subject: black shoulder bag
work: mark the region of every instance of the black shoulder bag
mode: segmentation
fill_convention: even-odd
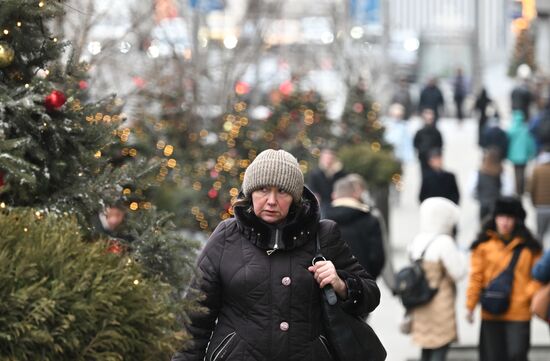
[[[405,308],[409,310],[415,307],[428,303],[435,295],[438,291],[438,287],[432,288],[426,278],[422,265],[425,253],[430,245],[435,239],[435,236],[426,246],[422,252],[420,258],[412,262],[408,265],[402,268],[395,276],[395,286],[394,293],[399,296]]]
[[[500,273],[497,277],[490,281],[486,288],[483,288],[480,301],[482,308],[489,313],[497,315],[505,313],[509,309],[510,296],[513,284],[514,273],[514,269],[517,263],[521,251],[523,247],[520,245],[515,248],[512,258],[506,269]]]
[[[328,340],[334,351],[338,361],[385,361],[387,354],[385,348],[374,331],[368,324],[358,317],[345,312],[341,307],[340,301],[338,301],[332,287],[325,286],[321,295],[321,299],[323,319],[323,324],[326,331]],[[326,259],[322,254],[320,245],[319,234],[317,234],[316,245],[316,254],[312,261],[312,265],[317,261]]]

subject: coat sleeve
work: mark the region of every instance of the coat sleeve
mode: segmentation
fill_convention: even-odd
[[[542,258],[537,262],[533,268],[532,273],[533,278],[541,282],[546,283],[550,282],[550,250],[546,251]]]
[[[484,259],[482,247],[478,246],[472,251],[470,261],[470,272],[468,284],[466,294],[466,305],[467,309],[471,311],[474,310],[479,300],[481,291],[483,287],[484,278],[483,274],[484,266]]]
[[[446,271],[456,283],[457,282],[466,275],[466,261],[463,253],[459,250],[454,241],[451,237],[445,235],[440,237],[442,237],[440,241],[441,253],[440,257]]]
[[[333,262],[340,278],[342,278],[346,283],[348,290],[348,296],[347,300],[343,302],[342,307],[348,312],[360,316],[365,316],[376,308],[380,302],[380,291],[375,281],[358,262],[347,245],[342,238],[339,229],[335,222],[327,220],[323,220],[320,224],[320,238],[322,250],[326,257]]]
[[[199,291],[200,294],[198,303],[201,310],[189,314],[189,323],[186,328],[192,338],[183,348],[172,357],[171,361],[199,361],[203,360],[209,340],[214,329],[215,325],[222,302],[222,292],[219,271],[220,260],[222,256],[224,247],[226,222],[222,222],[215,230],[208,240],[197,261],[198,274],[193,283],[193,288]]]
[[[530,194],[531,200],[534,204],[537,198],[536,189],[538,188],[536,187],[537,181],[537,171],[535,167],[530,177],[527,180],[527,190]]]
[[[376,279],[380,273],[381,273],[385,263],[385,256],[383,238],[381,226],[378,218],[372,215],[371,220],[371,225],[368,229],[370,233],[366,236],[370,239],[366,242],[369,246],[364,248],[369,252],[365,255],[370,265],[369,268],[373,273],[371,276]]]
[[[451,181],[450,186],[451,184],[451,193],[450,195],[453,202],[458,205],[460,200],[460,195],[456,179],[455,175],[451,173],[451,178],[450,176]]]

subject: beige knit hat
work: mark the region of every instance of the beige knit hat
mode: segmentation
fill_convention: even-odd
[[[295,202],[299,201],[302,195],[304,184],[304,177],[296,158],[291,154],[283,150],[279,150],[267,149],[259,154],[248,167],[245,172],[242,188],[245,196],[248,198],[254,191],[267,186],[275,186],[291,194]]]

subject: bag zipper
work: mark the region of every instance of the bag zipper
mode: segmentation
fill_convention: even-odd
[[[324,348],[326,352],[331,358],[332,360],[332,355],[329,350],[328,347],[328,341],[325,336],[321,335],[318,336],[318,337]]]
[[[215,361],[218,357],[227,347],[232,339],[236,334],[236,332],[231,332],[231,333],[224,337],[212,354],[210,361]]]

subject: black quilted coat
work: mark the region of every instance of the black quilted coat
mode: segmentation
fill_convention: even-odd
[[[359,264],[341,238],[335,222],[329,221],[320,222],[317,201],[308,189],[304,188],[305,203],[300,208],[292,206],[285,224],[277,228],[263,222],[247,207],[235,207],[235,217],[221,222],[209,239],[198,260],[198,266],[202,276],[198,285],[206,297],[201,304],[208,309],[208,313],[191,315],[191,325],[187,328],[195,340],[183,350],[174,355],[172,361],[214,361],[228,360],[235,361],[294,360],[327,361],[332,360],[321,322],[321,299],[319,286],[308,269],[314,256],[316,232],[320,232],[321,248],[326,258],[332,260],[340,276],[348,285],[348,297],[342,306],[351,313],[365,316],[379,305],[380,293],[375,282]],[[273,252],[276,237],[279,248]]]

